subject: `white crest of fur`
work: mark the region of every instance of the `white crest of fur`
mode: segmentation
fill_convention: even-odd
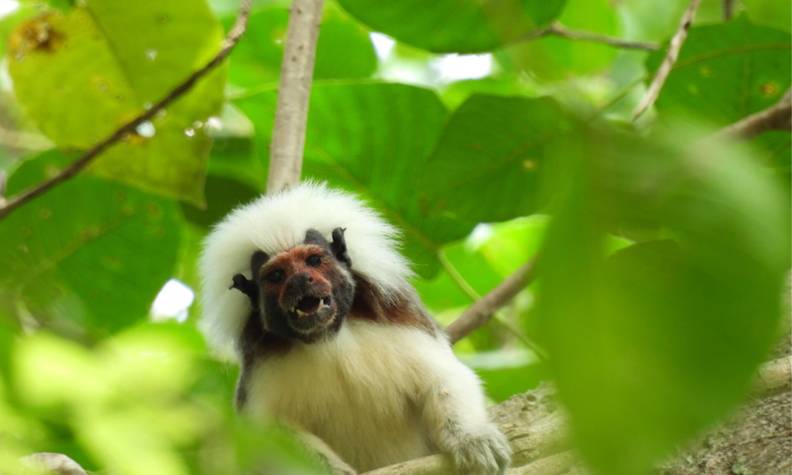
[[[317,183],[305,183],[272,196],[264,196],[233,211],[215,227],[206,240],[200,262],[203,314],[200,326],[210,344],[223,356],[235,358],[233,345],[240,333],[250,310],[248,298],[239,291],[229,289],[234,274],[241,273],[250,278],[250,256],[259,249],[271,256],[302,243],[307,229],[316,229],[330,241],[332,229],[339,227],[346,228],[345,237],[353,270],[364,276],[386,296],[408,291],[409,265],[396,249],[398,231],[354,196]]]

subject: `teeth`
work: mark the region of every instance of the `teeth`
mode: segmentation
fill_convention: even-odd
[[[290,310],[291,313],[295,314],[299,319],[311,314],[305,312],[298,308],[295,304]],[[326,307],[330,307],[330,297],[324,297],[320,299],[319,308]]]

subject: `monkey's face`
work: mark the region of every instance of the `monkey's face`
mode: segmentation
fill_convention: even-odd
[[[350,310],[354,296],[354,284],[345,262],[335,255],[330,245],[325,242],[310,242],[306,237],[306,243],[280,253],[262,264],[254,273],[254,279],[258,286],[259,306],[266,330],[288,339],[296,339],[308,344],[336,333]]]

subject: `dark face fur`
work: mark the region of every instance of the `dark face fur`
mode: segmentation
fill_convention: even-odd
[[[333,230],[333,241],[329,244],[322,235],[314,230],[307,231],[304,243],[282,252],[270,258],[260,250],[251,257],[252,281],[239,274],[235,277],[233,286],[248,295],[254,308],[254,316],[261,318],[265,330],[283,338],[310,343],[335,334],[348,314],[354,300],[355,286],[350,271],[342,229]]]

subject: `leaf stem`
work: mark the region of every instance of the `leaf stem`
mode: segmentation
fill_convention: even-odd
[[[658,44],[648,42],[627,40],[620,38],[587,31],[573,30],[566,27],[556,21],[547,27],[531,32],[523,38],[523,42],[550,36],[554,36],[576,41],[598,43],[617,48],[653,51],[661,49]]]
[[[466,314],[470,315],[471,309],[488,297],[496,290],[503,286],[503,283],[483,298],[467,281],[442,252],[438,252],[438,258],[443,268],[455,283],[474,303],[458,318],[447,329],[452,345],[471,332],[493,319],[528,348],[534,352],[540,359],[545,360],[547,356],[545,351],[515,328],[503,315],[501,307],[508,303],[524,286],[520,286],[513,294],[491,308],[489,312],[471,325],[467,325],[463,318]],[[505,284],[513,275],[504,281]]]

